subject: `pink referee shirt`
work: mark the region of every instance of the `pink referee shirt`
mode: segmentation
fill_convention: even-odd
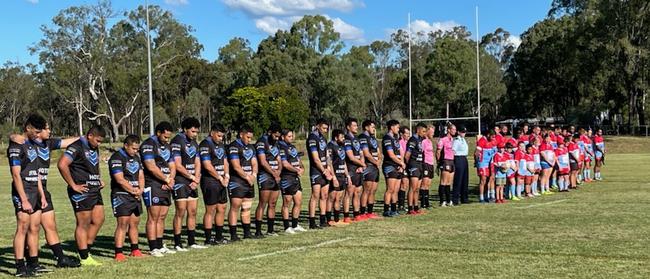
[[[432,141],[427,138],[426,138],[422,140],[422,145],[424,153],[424,163],[429,165],[433,165],[434,161],[434,149]]]
[[[438,149],[442,150],[443,154],[443,159],[448,160],[454,160],[454,152],[452,147],[453,145],[453,140],[452,138],[448,136],[443,136],[445,137],[440,138],[437,145]]]

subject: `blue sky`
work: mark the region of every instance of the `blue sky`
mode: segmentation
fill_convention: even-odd
[[[195,30],[194,34],[204,47],[202,57],[213,62],[218,53],[218,49],[234,37],[242,37],[250,40],[254,49],[260,41],[279,28],[286,29],[294,21],[306,14],[324,14],[334,21],[335,27],[341,34],[347,45],[367,44],[375,40],[386,39],[391,30],[407,27],[407,13],[411,13],[412,29],[424,31],[449,28],[455,25],[466,25],[474,34],[475,26],[475,6],[479,6],[479,33],[482,35],[501,27],[516,35],[520,35],[536,22],[544,18],[550,6],[551,0],[393,0],[150,0],[149,3],[159,5],[172,12],[181,22],[191,25]],[[0,13],[0,37],[4,39],[0,46],[0,63],[7,61],[18,61],[22,63],[37,63],[39,58],[30,55],[27,49],[41,38],[42,34],[39,27],[44,24],[51,24],[51,19],[61,10],[69,6],[97,3],[92,0],[6,0]],[[113,0],[113,5],[119,12],[133,9],[145,0]]]

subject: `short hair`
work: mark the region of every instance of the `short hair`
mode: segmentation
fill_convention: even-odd
[[[455,127],[455,125],[453,123],[449,122],[448,122],[446,126],[447,126],[447,129],[452,129],[450,128]]]
[[[332,132],[332,140],[334,140],[340,135],[344,135],[344,132],[340,129],[334,129]]]
[[[533,145],[529,143],[529,144],[526,145],[526,149],[533,148]]]
[[[106,131],[102,126],[96,125],[90,128],[86,134],[88,136],[93,135],[91,136],[105,137],[106,135]]]
[[[168,131],[171,132],[174,130],[170,122],[164,121],[163,121],[156,125],[155,129],[155,133],[164,133]]]
[[[345,125],[346,127],[349,126],[354,122],[354,123],[358,123],[357,119],[355,118],[347,118],[345,121]]]
[[[416,128],[416,130],[421,128],[426,129],[427,129],[427,125],[422,122],[418,122],[420,123],[417,123]]]
[[[574,133],[572,137],[574,139],[579,139],[581,135],[578,133]]]
[[[126,145],[130,145],[136,143],[140,143],[140,137],[136,135],[132,134],[128,134],[123,141],[123,144]]]
[[[241,125],[239,129],[239,133],[252,133],[253,131],[253,130],[249,125],[245,124],[244,124],[242,125]]]
[[[400,124],[399,121],[395,120],[396,119],[391,119],[386,122],[386,126],[390,129],[395,126]]]
[[[271,124],[268,129],[268,132],[272,133],[276,133],[281,132],[281,128],[279,124],[274,122],[274,123]]]
[[[39,114],[33,113],[28,115],[26,119],[24,124],[24,128],[27,128],[27,126],[31,126],[36,129],[41,130],[45,129],[47,125],[47,123],[46,119]]]
[[[408,127],[404,126],[402,127],[400,127],[399,134],[405,134],[407,130],[410,131],[410,129]]]
[[[184,129],[199,128],[201,127],[200,122],[197,118],[191,117],[187,117],[189,118],[185,118],[181,123],[181,127]]]
[[[316,123],[316,126],[324,125],[328,125],[329,127],[329,123],[326,119],[322,118],[319,118]]]
[[[488,130],[487,135],[490,136],[496,135],[496,132],[493,130]]]
[[[529,126],[529,123],[525,122],[524,121],[521,125],[522,129],[524,126]]]
[[[282,136],[286,136],[290,133],[294,131],[293,130],[288,128],[285,128],[280,131],[281,135]]]
[[[372,120],[367,119],[369,120],[364,120],[362,123],[362,128],[364,129],[376,123]]]
[[[213,132],[218,132],[225,133],[226,131],[224,127],[221,123],[216,123],[212,125],[211,130]]]
[[[511,145],[513,144],[509,142],[505,144],[505,147],[506,149],[511,148],[515,148]]]

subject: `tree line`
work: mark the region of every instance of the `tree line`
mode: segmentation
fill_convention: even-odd
[[[157,6],[149,6],[155,120],[177,123],[185,116],[196,116],[206,128],[213,122],[219,121],[230,127],[248,123],[258,134],[273,121],[302,132],[316,119],[323,117],[340,126],[346,118],[372,119],[382,124],[389,118],[408,119],[409,106],[408,85],[408,30],[398,29],[388,39],[374,41],[366,45],[346,46],[334,29],[332,21],[321,15],[307,15],[293,24],[289,30],[279,30],[261,41],[255,50],[246,38],[233,38],[221,48],[215,61],[208,61],[200,57],[202,46],[193,34],[194,28],[179,21],[172,13]],[[647,1],[554,0],[546,18],[536,23],[523,34],[520,46],[513,45],[509,31],[499,28],[480,39],[481,117],[488,123],[509,118],[560,116],[572,123],[592,123],[602,116],[608,120],[617,115],[620,123],[645,126],[648,84],[649,46],[648,40],[650,13]],[[41,27],[42,39],[28,48],[31,53],[38,56],[38,65],[7,62],[0,70],[0,116],[5,120],[0,130],[3,135],[19,128],[22,117],[35,110],[47,116],[56,134],[80,134],[90,123],[108,126],[113,139],[128,133],[148,133],[148,103],[146,10],[143,6],[121,13],[114,10],[110,1],[100,1],[96,4],[70,7],[60,11],[50,22]],[[457,26],[452,29],[411,34],[413,118],[434,118],[477,115],[476,42],[466,26]]]

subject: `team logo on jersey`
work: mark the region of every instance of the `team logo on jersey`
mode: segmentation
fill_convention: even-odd
[[[31,162],[32,162],[37,158],[37,154],[36,150],[35,150],[31,148],[29,149],[28,149],[27,153],[27,157],[30,161]]]
[[[168,161],[170,158],[171,154],[169,150],[165,148],[165,149],[160,148],[159,151],[159,155],[166,161]]]
[[[297,149],[293,147],[290,147],[288,150],[291,157],[297,157],[298,153]]]
[[[247,161],[252,159],[252,158],[254,154],[253,150],[249,149],[245,149],[243,152],[244,157]]]
[[[96,166],[99,162],[99,160],[98,153],[92,150],[90,150],[85,152],[85,156],[90,163],[94,166]]]
[[[46,148],[42,148],[38,147],[37,150],[38,157],[42,158],[41,159],[46,161],[50,159],[50,153],[49,148],[45,147]]]
[[[339,148],[338,153],[339,158],[343,160],[345,159],[345,151],[341,148]]]
[[[279,153],[279,151],[277,147],[273,146],[270,149],[270,153],[273,157],[277,157]]]
[[[370,139],[370,145],[374,148],[372,149],[377,149],[378,145],[377,141],[375,140],[377,139],[371,138]]]
[[[197,151],[195,146],[191,145],[187,145],[189,146],[186,146],[185,151],[188,156],[192,158],[195,156]]]
[[[326,149],[326,147],[327,145],[325,141],[321,140],[319,142],[319,147],[321,151]]]
[[[394,144],[397,150],[398,150],[402,147],[400,147],[400,143],[396,141],[395,143],[394,141]]]
[[[138,163],[134,161],[128,161],[126,164],[126,168],[131,174],[135,174],[136,173],[139,171],[140,167],[139,163]]]
[[[225,152],[223,148],[216,148],[214,151],[215,155],[219,160],[223,159],[223,158],[225,154]]]
[[[360,145],[359,141],[355,140],[352,142],[353,146],[353,147],[357,152],[360,151]]]

